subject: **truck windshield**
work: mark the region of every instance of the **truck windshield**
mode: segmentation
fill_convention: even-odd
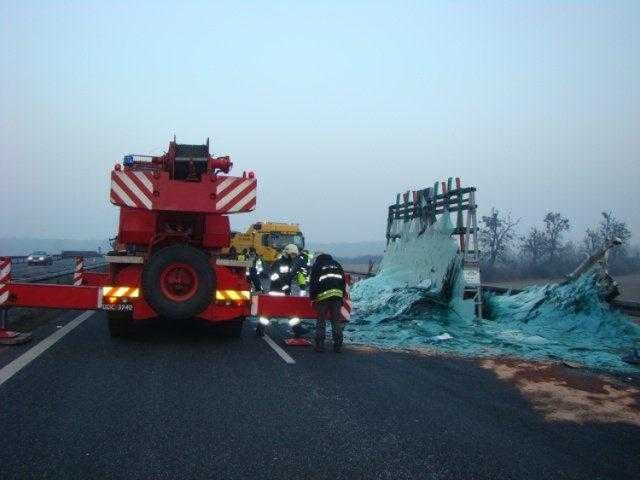
[[[268,235],[268,245],[273,248],[279,250],[283,249],[286,245],[290,244],[294,244],[300,249],[304,249],[304,238],[302,234],[292,234],[272,233]]]

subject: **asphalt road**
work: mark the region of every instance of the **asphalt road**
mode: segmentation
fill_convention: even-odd
[[[471,361],[347,348],[342,354],[317,354],[306,348],[285,348],[296,363],[288,364],[263,340],[254,337],[250,328],[239,341],[218,336],[210,329],[191,325],[184,328],[146,325],[133,340],[111,340],[103,313],[96,313],[0,386],[0,479],[54,478],[217,479],[252,478],[286,478],[483,479],[640,478],[640,428],[618,424],[583,424],[546,422],[514,388]],[[38,342],[78,315],[69,313],[35,333]],[[6,365],[33,346],[0,350],[0,366]],[[276,330],[271,335],[281,345],[283,332]]]

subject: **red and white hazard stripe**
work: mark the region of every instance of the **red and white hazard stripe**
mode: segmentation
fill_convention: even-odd
[[[257,182],[256,178],[226,177],[219,177],[216,186],[216,210],[221,213],[226,213],[245,212],[253,210],[256,206]]]
[[[7,302],[9,298],[9,285],[11,278],[11,257],[0,257],[0,306]]]
[[[74,283],[74,286],[81,286],[83,281],[84,266],[84,262],[83,257],[76,257],[75,260],[76,261],[74,275],[73,279]]]
[[[352,303],[350,297],[350,292],[348,283],[345,283],[345,293],[343,297],[343,301],[341,309],[341,315],[346,322],[350,321],[352,308]]]
[[[148,209],[153,209],[153,186],[150,173],[124,170],[125,171],[113,171],[111,185],[111,202],[116,205],[122,205],[135,208]]]

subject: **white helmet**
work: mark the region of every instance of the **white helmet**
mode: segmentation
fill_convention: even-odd
[[[284,247],[283,252],[284,255],[291,255],[295,254],[297,256],[299,253],[298,247],[293,244],[289,244]]]

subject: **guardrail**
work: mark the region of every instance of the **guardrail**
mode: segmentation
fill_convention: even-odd
[[[12,263],[16,264],[19,263],[26,263],[29,256],[30,255],[26,255],[22,256],[11,256],[10,258],[12,259]],[[53,261],[58,261],[62,259],[63,259],[62,255],[58,254],[54,255],[51,255]]]
[[[345,273],[349,275],[351,282],[352,283],[368,278],[372,277],[376,274],[372,273],[366,273],[347,270],[345,270]]]
[[[21,279],[16,279],[16,282],[31,283],[41,282],[46,281],[53,280],[67,276],[75,274],[75,268],[64,270],[64,271],[45,274],[33,277],[29,277]],[[95,270],[105,267],[109,264],[105,262],[99,264],[93,265],[89,267],[84,267],[84,271]]]

